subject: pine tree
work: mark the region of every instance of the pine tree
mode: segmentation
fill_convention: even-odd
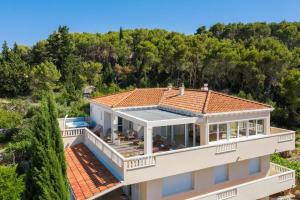
[[[122,27],[120,27],[119,34],[119,40],[122,40],[124,38],[123,31]]]

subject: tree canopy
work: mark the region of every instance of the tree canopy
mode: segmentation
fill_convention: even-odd
[[[300,22],[283,22],[277,23],[266,23],[262,22],[250,23],[234,23],[226,24],[218,23],[210,27],[200,26],[194,35],[190,35],[158,29],[136,29],[130,30],[122,28],[118,31],[103,34],[97,33],[70,33],[68,27],[62,25],[46,39],[39,41],[31,47],[27,47],[16,45],[11,49],[4,42],[0,60],[0,96],[30,95],[41,90],[50,89],[62,95],[58,101],[70,105],[80,99],[83,86],[94,85],[98,91],[110,91],[109,87],[117,88],[166,86],[170,83],[177,86],[183,83],[189,88],[200,88],[204,83],[208,83],[211,89],[233,94],[245,93],[245,97],[250,96],[255,100],[272,103],[276,109],[273,115],[273,122],[285,126],[299,127],[299,93],[291,91],[289,85],[298,86],[295,74],[299,72],[300,64]],[[289,94],[293,95],[287,98]]]

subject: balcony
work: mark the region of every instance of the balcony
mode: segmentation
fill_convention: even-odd
[[[295,135],[294,131],[284,130],[286,129],[271,128],[271,134],[267,135],[259,135],[254,137],[240,138],[227,142],[211,144],[180,149],[143,155],[128,157],[126,157],[117,149],[97,136],[87,128],[78,128],[76,129],[67,129],[62,131],[65,146],[68,146],[80,143],[85,144],[93,153],[112,173],[126,184],[133,184],[138,182],[151,180],[181,173],[193,171],[233,162],[262,156],[270,154],[294,149],[295,145]]]
[[[236,185],[235,186],[223,189],[213,192],[198,196],[193,197],[188,199],[189,200],[223,200],[231,198],[234,199],[258,199],[263,198],[276,193],[287,190],[295,186],[295,171],[281,166],[276,164],[271,163],[270,168],[270,172],[268,176],[252,181]]]

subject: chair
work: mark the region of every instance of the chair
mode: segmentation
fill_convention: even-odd
[[[97,135],[97,136],[101,137],[101,133],[103,132],[103,127],[99,124],[97,124],[91,131]]]
[[[133,130],[132,130],[128,131],[128,132],[125,137],[127,140],[132,140],[137,138],[137,132]]]

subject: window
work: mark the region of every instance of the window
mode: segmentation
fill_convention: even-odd
[[[248,170],[250,175],[260,172],[260,158],[258,157],[259,158],[254,158],[249,160]]]
[[[246,137],[247,135],[247,121],[241,121],[243,122],[239,122],[239,137]]]
[[[264,132],[264,120],[262,119],[258,120],[257,121],[257,134],[263,134]]]
[[[212,125],[209,125],[209,142],[217,141],[217,136],[218,132],[217,134],[218,130],[218,125],[216,124]]]
[[[118,117],[118,131],[121,132],[122,132],[123,128],[123,119],[120,117]]]
[[[129,128],[128,126],[129,130],[133,130],[133,122],[129,121],[129,126],[128,124]]]
[[[222,166],[218,166],[214,168],[214,183],[216,184],[228,181],[228,165],[220,165]]]
[[[230,138],[237,138],[238,136],[238,123],[236,122],[231,122],[230,125]]]
[[[200,126],[199,125],[195,125],[195,130],[196,136],[195,134],[196,139],[195,137],[196,142],[196,146],[200,146]]]
[[[249,120],[249,136],[256,135],[256,120]]]
[[[227,139],[227,124],[219,124],[219,140],[223,140]]]
[[[174,194],[188,191],[193,189],[193,180],[192,173],[183,173],[185,174],[181,174],[164,178],[163,177],[162,191],[162,195],[165,196],[173,195]]]

